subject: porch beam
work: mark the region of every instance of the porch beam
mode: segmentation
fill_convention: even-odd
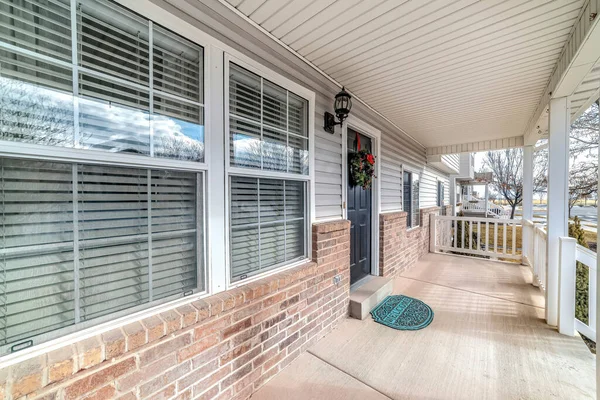
[[[559,265],[559,237],[568,235],[568,206],[569,134],[570,123],[569,100],[567,96],[550,100],[549,128],[548,199],[547,260],[546,319],[549,325],[558,326],[558,316],[559,280],[560,276]]]
[[[533,158],[534,150],[533,146],[524,146],[523,151],[523,196],[522,207],[523,219],[533,221]],[[522,241],[522,249],[528,249],[532,239],[529,234],[531,230],[523,230]]]
[[[439,155],[443,155],[463,153],[470,153],[486,151],[500,150],[504,149],[522,147],[524,142],[523,136],[515,136],[512,137],[497,139],[451,145],[433,147],[427,148],[427,156],[429,157]]]

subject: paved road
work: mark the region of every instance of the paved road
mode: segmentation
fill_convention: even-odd
[[[583,228],[588,231],[595,232],[597,231],[598,216],[598,212],[597,208],[592,206],[582,207],[575,206],[571,211],[571,217],[578,216],[582,222]],[[534,222],[545,224],[546,220],[546,205],[534,205]],[[522,215],[522,211],[519,207],[514,214],[519,219]]]
[[[597,208],[592,206],[582,207],[575,206],[571,211],[571,217],[577,216],[583,221],[592,222],[597,224],[598,220]]]

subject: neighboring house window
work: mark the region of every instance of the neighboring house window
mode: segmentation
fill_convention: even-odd
[[[437,206],[440,207],[444,206],[445,191],[445,187],[443,183],[444,182],[438,181],[437,184]]]
[[[69,0],[16,1],[0,3],[0,140],[53,146],[60,160],[34,155],[46,152],[30,151],[24,160],[20,149],[0,159],[1,212],[0,263],[0,306],[0,350],[19,349],[59,335],[65,329],[74,330],[168,300],[205,290],[204,253],[204,162],[203,48],[109,1],[82,0],[77,3],[76,21],[72,21]]]
[[[288,90],[230,61],[229,66],[229,169],[229,247],[230,281],[235,282],[307,258],[308,241],[308,192],[309,174],[308,101]]]
[[[407,214],[407,227],[410,228],[419,226],[420,222],[419,197],[419,175],[416,173],[404,171],[403,176],[403,209]]]

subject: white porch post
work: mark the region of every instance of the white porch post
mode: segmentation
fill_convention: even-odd
[[[484,217],[487,218],[488,214],[488,204],[489,188],[489,184],[486,183],[485,188],[484,194],[485,198],[485,204],[484,213]]]
[[[524,146],[523,151],[523,190],[522,213],[522,219],[533,221],[533,146]],[[530,256],[527,252],[530,246],[532,239],[529,232],[533,232],[533,229],[523,229],[522,244],[523,254]]]
[[[452,176],[451,176],[449,180],[450,191],[449,196],[450,194],[450,203],[452,207],[451,215],[456,215],[456,203],[457,205],[456,198],[456,178]]]
[[[549,134],[548,203],[547,248],[547,270],[546,311],[546,320],[549,325],[557,326],[558,318],[559,280],[560,276],[559,269],[559,250],[560,246],[559,237],[568,235],[568,188],[569,132],[570,118],[568,97],[550,99],[549,122]]]

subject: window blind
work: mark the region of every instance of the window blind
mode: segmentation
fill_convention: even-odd
[[[411,174],[412,188],[412,209],[411,207],[412,213],[412,226],[420,226],[420,210],[419,205],[420,207],[419,200],[419,175],[413,173]]]
[[[412,173],[404,171],[403,174],[403,211],[407,213],[407,227],[412,227],[412,196],[411,183],[411,179]]]
[[[80,0],[77,12],[77,26],[80,39],[79,64],[85,67],[136,83],[148,86],[149,82],[149,30],[148,21],[108,1],[94,0]]]
[[[203,263],[202,174],[188,172],[78,164],[39,162],[0,158],[0,177],[3,190],[0,200],[0,210],[3,235],[0,241],[0,345],[11,344],[68,326],[136,307],[143,307],[157,300],[204,289]]]
[[[71,61],[71,37],[70,8],[68,0],[0,0],[0,40],[5,42],[37,53],[67,61]]]
[[[283,264],[306,256],[305,233],[306,229],[305,210],[305,200],[306,182],[299,181],[233,176],[230,179],[230,219],[231,223],[230,242],[231,279],[235,281],[275,268]]]
[[[0,208],[2,233],[0,237],[0,345],[16,342],[52,330],[74,324],[75,319],[74,284],[73,209],[73,184],[71,167],[67,164],[6,159],[0,157],[0,177],[2,190],[0,194]]]
[[[419,175],[415,173],[404,171],[403,176],[403,211],[407,212],[407,227],[417,227],[420,223],[419,194]]]
[[[307,115],[308,102],[295,94],[233,63],[230,63],[229,98],[230,162],[232,166],[307,175],[309,171]]]
[[[151,182],[152,244],[152,259],[153,277],[152,282],[153,298],[158,299],[167,297],[179,293],[183,293],[196,287],[204,287],[203,281],[197,282],[198,276],[196,265],[202,261],[201,247],[203,242],[203,213],[201,207],[203,203],[201,187],[202,183],[199,175],[175,171],[164,171],[152,170]]]

